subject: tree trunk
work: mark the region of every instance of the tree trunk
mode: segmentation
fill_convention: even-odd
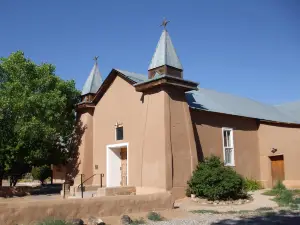
[[[5,171],[1,171],[0,174],[0,187],[2,187],[3,180],[4,172]]]
[[[51,185],[53,185],[53,170],[51,170]]]

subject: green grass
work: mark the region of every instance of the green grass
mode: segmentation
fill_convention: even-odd
[[[37,225],[72,225],[72,224],[67,222],[63,220],[49,219],[47,219],[43,221],[36,224]]]
[[[298,196],[300,194],[300,190],[289,190],[285,187],[283,183],[279,181],[276,184],[273,188],[273,189],[267,191],[262,194],[270,196],[276,196],[271,200],[274,200],[279,206],[284,207],[289,207],[294,210],[299,209],[300,209],[300,198],[295,197]]]
[[[262,193],[264,195],[271,196],[275,196],[279,193],[278,192],[277,190],[270,189],[272,190],[268,190]]]
[[[155,212],[149,212],[147,216],[148,219],[152,221],[160,221],[165,220],[163,218],[159,213]]]
[[[253,191],[262,189],[262,184],[258,181],[254,179],[245,178],[244,187],[245,190],[248,191]]]
[[[215,210],[194,210],[190,212],[193,212],[191,213],[205,214],[217,214],[221,213]]]
[[[255,210],[256,211],[260,212],[265,211],[270,211],[274,209],[271,207],[261,207]]]
[[[132,225],[145,224],[147,223],[145,222],[144,217],[143,219],[142,217],[138,219],[134,219],[130,224]]]

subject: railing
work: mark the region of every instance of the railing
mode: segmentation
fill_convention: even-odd
[[[83,178],[84,174],[79,174],[80,176],[81,181],[79,185],[78,184],[78,189],[80,186],[81,190],[81,197],[83,198],[84,187],[83,185],[84,183],[92,178],[97,175],[100,175],[100,186],[102,189],[102,179],[104,176],[104,174],[102,173],[100,174],[94,174],[85,180],[83,182]]]

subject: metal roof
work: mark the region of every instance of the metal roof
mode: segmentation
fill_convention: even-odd
[[[166,65],[183,70],[182,64],[181,63],[176,53],[176,51],[172,43],[170,36],[166,30],[163,30],[155,51],[148,69],[153,69],[161,66]]]
[[[96,61],[84,85],[82,91],[82,95],[85,95],[90,93],[95,94],[98,90],[103,82],[98,66],[97,62]]]
[[[140,74],[135,73],[127,71],[116,69],[115,70],[121,73],[129,79],[132,80],[132,81],[137,83],[146,81],[147,79],[148,81],[148,77],[146,75]]]
[[[292,103],[284,104],[279,106],[275,106],[262,103],[256,101],[248,98],[236,96],[231,94],[223,93],[208,89],[203,88],[199,88],[196,90],[186,92],[186,98],[188,103],[191,108],[212,112],[220,113],[251,118],[269,121],[287,123],[296,124],[300,124],[300,101]],[[145,75],[117,69],[114,69],[122,74],[135,83],[134,85],[145,83],[155,80],[160,79],[169,76],[163,74],[159,76],[156,76],[150,79]]]
[[[222,93],[207,89],[199,88],[198,91],[191,91],[186,93],[186,98],[189,105],[193,108],[206,111],[221,113],[252,118],[270,121],[287,123],[300,124],[300,117],[297,118],[288,113],[284,109],[280,110],[274,106],[258,102],[247,98],[235,96],[230,94]],[[298,111],[300,113],[300,107]]]
[[[275,107],[281,111],[288,114],[290,116],[300,121],[300,101],[298,101],[294,102],[287,103],[280,105],[276,105]]]

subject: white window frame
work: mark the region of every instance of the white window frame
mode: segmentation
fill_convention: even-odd
[[[235,166],[235,153],[234,144],[233,129],[231,128],[223,127],[222,130],[222,143],[223,151],[224,165],[227,166]],[[225,147],[224,132],[225,131],[230,131],[230,141],[232,144],[232,146],[230,147]],[[233,163],[226,163],[225,150],[227,148],[232,148],[232,155],[231,162]]]

